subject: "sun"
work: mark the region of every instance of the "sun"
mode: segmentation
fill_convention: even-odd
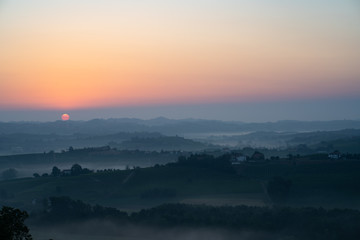
[[[67,121],[71,118],[70,117],[69,115],[65,113],[65,114],[62,115],[61,118],[63,121]]]

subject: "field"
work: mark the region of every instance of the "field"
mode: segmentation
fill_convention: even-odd
[[[165,203],[183,203],[217,205],[253,205],[260,206],[274,204],[267,192],[267,183],[276,176],[291,181],[291,187],[288,194],[281,203],[290,206],[342,207],[360,209],[360,193],[357,188],[360,184],[360,178],[358,174],[360,167],[360,161],[356,160],[287,160],[283,159],[264,162],[242,164],[223,168],[206,164],[197,159],[194,164],[173,163],[144,168],[135,168],[124,170],[107,170],[73,176],[64,176],[58,177],[50,176],[17,179],[0,182],[1,203],[24,209],[31,210],[41,209],[44,199],[53,196],[67,196],[90,203],[113,207],[131,212]]]
[[[260,164],[245,164],[237,167],[238,172],[244,176],[254,179],[254,178],[266,181],[276,176],[280,176],[284,178],[293,181],[288,200],[289,204],[305,206],[336,207],[353,208],[360,209],[360,192],[358,191],[360,183],[360,175],[359,177],[360,164],[359,160],[326,160],[309,160],[287,161],[283,160]]]
[[[126,170],[104,171],[76,176],[24,178],[0,182],[0,190],[7,194],[2,200],[2,204],[9,204],[16,207],[27,209],[41,208],[42,199],[52,196],[69,196],[74,199],[82,200],[92,204],[99,204],[126,210],[137,210],[146,207],[154,206],[166,202],[190,202],[205,203],[216,202],[221,205],[222,199],[228,203],[249,203],[253,200],[256,205],[261,204],[263,193],[260,181],[255,179],[240,176],[235,173],[231,173],[205,168],[195,168],[188,166],[167,165],[147,168],[139,168]]]

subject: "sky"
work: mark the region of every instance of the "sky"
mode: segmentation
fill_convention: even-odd
[[[99,0],[0,0],[0,121],[50,121],[60,119],[62,113],[68,112],[72,120],[85,120],[95,118],[126,117],[151,118],[161,116],[173,118],[202,118],[245,121],[310,120],[360,119],[360,2],[356,0],[272,0],[171,0]]]

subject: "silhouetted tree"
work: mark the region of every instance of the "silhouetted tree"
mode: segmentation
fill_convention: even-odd
[[[36,178],[40,177],[41,176],[37,173],[35,173],[32,175]]]
[[[71,168],[71,174],[77,176],[75,175],[80,175],[82,172],[82,167],[78,164],[74,164]]]
[[[265,159],[265,158],[264,154],[258,151],[255,151],[251,157],[252,160],[257,161],[264,161]]]
[[[28,227],[24,224],[24,221],[28,216],[27,212],[16,209],[9,207],[3,206],[1,211],[0,212],[0,239],[3,240],[32,240],[32,236],[30,235]]]
[[[44,219],[48,222],[67,221],[75,221],[79,219],[104,218],[111,218],[119,220],[123,219],[124,221],[128,217],[127,213],[118,210],[114,208],[102,207],[98,205],[94,206],[94,207],[89,204],[83,202],[79,200],[73,200],[68,197],[49,197],[50,205],[43,205],[46,209],[46,214]]]
[[[61,171],[58,167],[54,166],[52,170],[52,171],[51,175],[55,177],[57,177],[61,175]]]

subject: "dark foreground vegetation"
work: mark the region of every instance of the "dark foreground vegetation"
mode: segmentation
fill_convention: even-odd
[[[257,238],[244,238],[253,240],[266,239],[359,239],[360,233],[359,190],[358,192],[360,161],[354,155],[333,159],[324,154],[267,158],[259,152],[255,152],[245,161],[234,164],[234,157],[239,157],[240,152],[230,153],[221,155],[197,154],[179,157],[176,162],[145,168],[128,168],[124,170],[112,169],[92,171],[75,164],[69,169],[62,169],[55,167],[47,174],[37,175],[31,178],[15,179],[0,182],[0,204],[27,210],[30,215],[28,223],[31,229],[54,228],[65,224],[76,225],[91,221],[110,222],[114,228],[151,228],[167,231],[171,229],[222,229],[230,232],[235,236],[244,232],[261,233],[273,237]],[[240,201],[245,196],[252,198],[246,206]],[[212,204],[206,201],[212,198],[218,199],[220,204]],[[19,223],[23,223],[27,213],[19,211],[21,217]],[[225,201],[230,195],[235,200],[228,205]],[[206,200],[195,203],[187,200],[200,198]],[[239,239],[235,237],[215,239]],[[58,237],[50,235],[46,239]],[[262,204],[254,204],[258,200]]]
[[[179,204],[166,204],[156,207],[129,214],[113,208],[108,208],[97,205],[93,206],[78,200],[73,200],[67,197],[51,197],[48,204],[42,212],[32,217],[30,222],[32,226],[40,225],[44,228],[66,223],[77,223],[94,219],[111,221],[118,227],[134,226],[145,227],[151,227],[159,229],[184,228],[211,228],[226,229],[238,232],[246,231],[259,232],[288,239],[357,239],[360,235],[360,212],[356,210],[342,209],[336,209],[328,210],[321,208],[259,207],[239,206],[214,206]],[[32,239],[28,228],[23,224],[28,213],[4,206],[0,213],[0,236],[2,240],[28,240]]]
[[[290,236],[296,239],[357,239],[360,235],[360,215],[359,211],[353,210],[327,210],[320,208],[278,208],[239,206],[223,206],[219,207],[209,206],[199,206],[180,204],[167,204],[158,207],[134,213],[129,216],[129,220],[137,224],[152,225],[166,227],[184,226],[191,227],[211,227],[230,228],[236,230],[244,231],[248,230],[253,231],[260,231],[274,233],[280,233],[286,236]]]
[[[24,223],[25,220],[28,216],[27,212],[16,209],[9,207],[3,206],[0,212],[0,239],[3,240],[32,240],[32,238],[28,228]]]
[[[321,208],[257,207],[241,206],[214,206],[179,204],[165,204],[154,208],[141,210],[130,214],[113,208],[108,208],[97,205],[92,206],[81,201],[76,201],[66,197],[51,197],[42,212],[32,217],[31,225],[39,225],[46,227],[66,223],[76,223],[93,219],[110,221],[119,227],[130,226],[152,227],[160,229],[179,228],[212,228],[227,229],[238,232],[245,231],[261,232],[275,236],[287,237],[286,239],[356,239],[360,236],[360,212],[356,210],[342,209],[336,209],[328,210]],[[5,206],[1,212],[1,234],[3,240],[18,239],[31,239],[27,227],[22,223],[28,214]]]

